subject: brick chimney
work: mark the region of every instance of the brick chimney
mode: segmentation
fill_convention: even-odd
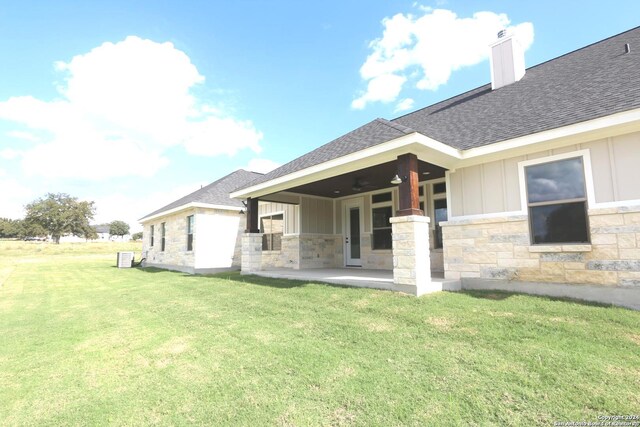
[[[491,51],[490,61],[491,69],[491,79],[492,89],[494,90],[518,81],[525,75],[524,50],[514,35],[508,34],[506,30],[501,30],[498,34],[498,40],[490,45]]]

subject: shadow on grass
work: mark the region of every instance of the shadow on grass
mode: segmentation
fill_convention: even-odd
[[[174,274],[184,278],[201,280],[206,279],[218,279],[227,280],[261,286],[265,286],[280,289],[286,289],[301,288],[311,284],[315,285],[319,284],[337,288],[348,289],[361,289],[344,285],[318,281],[310,281],[290,279],[264,277],[256,275],[243,275],[238,271],[232,271],[209,274],[191,274],[178,271],[167,270],[154,267],[136,268],[145,273],[161,273]]]
[[[521,292],[511,292],[499,290],[463,290],[458,292],[460,293],[474,298],[498,301],[505,300],[512,297],[525,296],[547,301],[553,301],[569,303],[587,306],[600,307],[616,307],[615,305],[609,304],[570,298],[571,297],[558,297],[532,294]]]
[[[380,291],[378,289],[374,289],[344,285],[319,281],[310,281],[291,279],[263,277],[256,275],[243,275],[238,271],[223,272],[212,274],[190,274],[182,272],[162,269],[154,267],[133,267],[145,273],[165,273],[174,274],[184,278],[195,279],[219,279],[260,286],[264,286],[279,289],[289,289],[302,288],[308,285],[322,285],[334,288],[346,289]],[[557,297],[514,292],[498,290],[464,290],[454,292],[474,298],[492,301],[501,301],[506,300],[512,297],[525,296],[534,298],[545,301],[554,301],[594,307],[618,307],[614,305],[564,297]]]
[[[242,275],[238,272],[227,272],[203,276],[214,278],[234,281],[242,283],[248,283],[253,285],[264,286],[275,288],[284,289],[300,288],[309,285],[323,285],[336,288],[347,289],[362,289],[345,285],[338,284],[319,281],[311,281],[280,278],[273,278],[254,275]]]

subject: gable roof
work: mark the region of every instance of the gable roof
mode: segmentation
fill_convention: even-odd
[[[229,195],[232,191],[239,187],[250,183],[258,178],[263,176],[263,174],[240,169],[213,182],[155,211],[154,211],[140,219],[141,222],[146,219],[191,203],[199,203],[236,208],[243,208],[244,206],[240,200],[230,198]]]
[[[378,144],[392,140],[408,134],[414,133],[415,131],[405,126],[380,118],[378,118],[370,122],[282,166],[264,175],[253,183],[249,183],[241,188],[257,183],[280,177],[296,171],[316,165],[332,159],[344,156]]]
[[[92,226],[96,232],[97,233],[110,233],[110,225],[108,224],[101,224],[97,225],[92,225]]]
[[[392,120],[377,119],[326,144],[264,175],[249,185],[241,186],[239,190],[277,178],[416,132],[459,150],[484,146],[539,132],[590,120],[640,107],[640,79],[637,71],[640,67],[640,26],[628,31],[527,69],[524,77],[519,81],[495,90],[488,84]],[[631,52],[625,54],[624,43],[631,45]]]
[[[520,81],[493,91],[489,84],[398,118],[392,122],[411,127],[423,134],[453,147],[462,150],[491,144],[535,133],[602,117],[640,107],[640,79],[638,75],[640,62],[640,27],[628,31],[527,69],[525,75]],[[625,55],[625,42],[634,48]]]

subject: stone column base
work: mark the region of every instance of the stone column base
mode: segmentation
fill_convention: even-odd
[[[254,272],[261,270],[262,256],[262,233],[245,233],[242,237],[241,266],[241,274],[251,274]]]
[[[431,273],[429,255],[429,218],[421,215],[410,215],[389,218],[392,225],[394,290],[417,296],[442,290],[442,283],[431,283]]]

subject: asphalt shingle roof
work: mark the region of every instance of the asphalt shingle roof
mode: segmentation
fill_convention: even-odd
[[[142,219],[194,202],[243,208],[242,200],[232,199],[228,195],[235,189],[250,183],[258,178],[262,177],[263,174],[240,169],[205,186],[145,216]]]
[[[262,176],[249,185],[261,183],[386,142],[416,131],[452,147],[465,150],[585,121],[640,107],[640,26],[628,31],[527,69],[524,77],[520,81],[493,91],[489,84],[392,120],[377,119],[322,146]],[[625,43],[630,44],[631,52],[625,53]]]
[[[244,188],[248,186],[273,179],[337,158],[395,139],[408,134],[414,133],[415,131],[401,124],[392,122],[382,118],[378,118],[372,121],[282,166],[264,175],[254,182],[239,188]]]
[[[489,84],[393,120],[393,122],[409,126],[423,134],[458,149],[469,149],[581,122],[640,107],[640,27],[638,27],[528,69],[520,81],[493,91]],[[632,52],[625,54],[624,43],[629,43]]]

